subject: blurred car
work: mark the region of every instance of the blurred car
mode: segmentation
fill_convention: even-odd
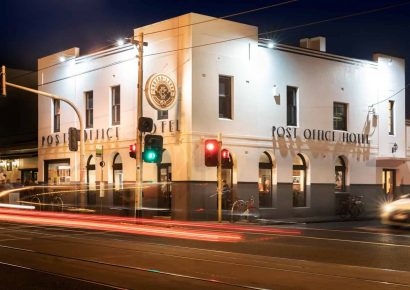
[[[381,220],[382,224],[388,225],[392,227],[406,227],[410,226],[410,194],[405,194],[407,195],[402,195],[399,199],[392,202],[388,203],[383,206],[381,216]]]

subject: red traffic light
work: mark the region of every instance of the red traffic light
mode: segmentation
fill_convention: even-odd
[[[224,159],[229,159],[229,150],[225,149],[224,148],[221,152],[221,158]]]
[[[208,140],[205,140],[205,165],[209,167],[216,167],[218,163],[218,158],[219,144],[218,140],[212,139]]]
[[[129,156],[132,158],[136,158],[136,144],[133,144],[129,146]]]
[[[221,164],[223,168],[230,168],[232,166],[232,162],[230,153],[228,149],[224,149],[222,150],[221,151]]]

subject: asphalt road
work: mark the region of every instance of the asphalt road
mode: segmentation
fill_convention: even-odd
[[[410,289],[410,230],[391,230],[374,221],[284,225],[278,226],[237,225],[208,223],[192,223],[152,222],[133,224],[126,221],[111,221],[107,225],[103,220],[94,223],[104,225],[102,230],[96,230],[87,225],[76,224],[77,220],[68,220],[68,226],[58,226],[51,220],[49,226],[34,218],[30,223],[10,221],[6,218],[0,218],[0,280],[3,289],[224,289]],[[59,223],[67,217],[58,217]]]

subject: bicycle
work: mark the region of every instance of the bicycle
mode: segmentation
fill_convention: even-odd
[[[240,200],[236,200],[233,204],[231,210],[231,217],[230,222],[233,223],[237,221],[244,220],[251,222],[253,221],[259,217],[259,211],[255,206],[255,201],[252,195],[249,199],[248,201]]]
[[[342,220],[346,220],[349,217],[353,219],[355,219],[364,213],[364,203],[362,200],[363,196],[355,195],[349,195],[348,197],[344,199],[340,202],[339,209],[338,213]]]

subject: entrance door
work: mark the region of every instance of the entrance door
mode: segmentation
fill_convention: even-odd
[[[162,163],[158,165],[158,181],[162,183],[158,195],[158,208],[160,208],[159,215],[165,215],[167,216],[171,214],[172,196],[172,187],[171,183],[172,179],[172,170],[171,163]]]
[[[383,189],[387,199],[391,201],[391,200],[395,199],[394,198],[396,183],[395,178],[396,180],[396,170],[392,169],[383,169]]]

